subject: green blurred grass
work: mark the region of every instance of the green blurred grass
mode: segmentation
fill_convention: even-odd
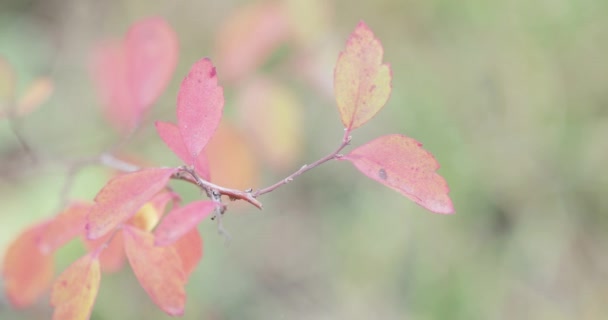
[[[227,247],[211,223],[204,223],[205,258],[188,285],[189,297],[185,319],[602,319],[608,312],[608,294],[606,248],[608,175],[604,174],[608,156],[608,64],[605,57],[608,50],[608,3],[599,0],[513,1],[443,0],[371,1],[357,4],[343,0],[331,2],[332,17],[326,40],[320,41],[318,50],[335,57],[359,19],[365,20],[385,46],[385,60],[393,66],[393,93],[386,108],[369,124],[354,134],[354,145],[384,134],[400,132],[420,140],[442,164],[440,172],[448,181],[457,212],[453,217],[431,214],[392,191],[362,177],[347,163],[329,163],[264,198],[264,212],[245,207],[229,212],[225,223],[235,238]],[[222,21],[246,2],[177,2],[173,3],[66,1],[9,1],[0,15],[0,52],[8,57],[20,74],[22,86],[38,74],[50,72],[58,86],[51,101],[22,124],[37,151],[70,158],[96,151],[111,143],[114,136],[105,127],[84,66],[88,47],[104,34],[120,35],[134,20],[153,14],[167,17],[179,35],[182,49],[177,74],[149,118],[173,119],[175,94],[180,79],[194,59],[213,54],[214,37]],[[16,174],[0,176],[1,217],[0,254],[24,226],[56,211],[64,169],[59,163],[20,168]],[[297,91],[305,108],[306,142],[302,165],[334,149],[343,133],[331,98],[279,70],[276,75]],[[127,267],[121,274],[104,275],[92,319],[165,319],[141,289]],[[159,164],[174,161],[148,127],[134,142],[134,151]],[[74,195],[91,198],[102,185],[107,173],[94,169],[81,174]],[[26,311],[14,311],[0,300],[0,319],[49,318],[51,311],[46,302]],[[1,169],[9,168],[7,160],[18,148],[5,123],[0,124]],[[77,245],[60,252],[57,264],[65,267],[78,253]],[[280,178],[271,171],[264,173],[264,184]],[[197,194],[180,184],[190,200]],[[239,89],[226,87],[227,95]]]

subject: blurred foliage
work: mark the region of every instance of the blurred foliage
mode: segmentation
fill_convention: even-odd
[[[205,236],[205,255],[187,288],[189,296],[185,319],[603,319],[608,312],[608,259],[605,254],[608,243],[608,174],[604,174],[608,157],[608,2],[599,0],[508,1],[452,0],[309,1],[286,0],[287,18],[294,31],[291,37],[272,48],[271,57],[252,73],[270,77],[295,94],[301,109],[301,149],[291,165],[292,170],[333,150],[343,134],[331,90],[333,69],[338,53],[358,21],[364,19],[384,45],[385,59],[393,68],[393,93],[386,108],[371,122],[354,133],[353,142],[356,146],[383,134],[402,133],[420,140],[438,159],[449,184],[457,213],[451,217],[431,214],[400,195],[365,178],[346,163],[329,163],[262,198],[264,211],[235,203],[224,220],[234,239],[226,246],[211,220],[200,226]],[[0,6],[0,52],[18,72],[17,92],[41,74],[52,77],[56,89],[48,103],[19,122],[23,133],[38,156],[34,162],[27,159],[5,120],[0,123],[0,255],[21,229],[57,211],[68,161],[99,152],[118,139],[101,117],[100,104],[86,70],[91,46],[104,37],[121,35],[134,20],[152,15],[166,17],[180,37],[180,60],[175,76],[141,130],[124,149],[146,162],[164,165],[178,164],[153,131],[152,120],[174,120],[176,89],[191,64],[204,55],[216,60],[223,24],[255,2],[239,1],[151,1],[4,0]],[[92,319],[168,319],[147,297],[128,268],[116,274],[104,274]],[[78,175],[70,197],[92,199],[110,174],[102,168],[87,168]],[[26,310],[12,310],[0,294],[0,319],[48,319],[52,311],[45,300]],[[222,82],[222,69],[218,68],[219,81],[226,87],[226,120],[238,123],[237,101],[248,80]],[[270,167],[262,158],[258,185],[265,186],[283,177],[286,171]],[[81,255],[83,245],[75,244],[61,251],[56,265],[62,269]],[[175,182],[175,188],[191,201],[200,195],[192,187]]]

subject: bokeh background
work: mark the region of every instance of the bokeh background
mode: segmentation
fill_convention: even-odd
[[[608,175],[605,170],[608,156],[608,2],[599,0],[506,1],[452,0],[307,1],[103,1],[59,0],[31,1],[3,0],[0,4],[0,52],[18,73],[18,92],[39,75],[51,76],[55,89],[48,102],[19,122],[19,129],[37,157],[34,161],[21,147],[6,121],[0,122],[0,255],[24,227],[58,212],[66,174],[74,160],[100,153],[121,138],[103,116],[102,106],[88,70],[91,49],[102,39],[122,36],[133,22],[151,16],[163,16],[177,32],[180,44],[179,64],[168,88],[148,114],[143,127],[122,148],[123,155],[154,166],[180,164],[156,136],[152,124],[155,119],[174,121],[176,92],[191,63],[206,55],[217,63],[219,79],[226,92],[225,122],[221,137],[213,141],[213,165],[217,179],[241,188],[266,186],[335,149],[343,134],[332,94],[332,75],[336,57],[359,20],[364,20],[381,40],[393,72],[393,93],[386,107],[367,125],[353,133],[354,146],[384,134],[403,133],[420,141],[438,158],[457,212],[450,216],[432,214],[393,191],[361,175],[349,163],[329,162],[262,198],[264,210],[232,203],[224,222],[233,237],[227,245],[209,220],[200,225],[205,241],[205,256],[187,286],[188,300],[184,319],[604,319],[608,316]],[[91,319],[169,319],[146,296],[127,265],[120,273],[104,274]],[[68,195],[72,199],[91,199],[113,173],[103,167],[89,166],[79,172]],[[13,310],[0,292],[0,319],[49,319],[52,313],[47,296],[30,309]],[[57,273],[83,253],[83,245],[76,240],[56,254]],[[188,185],[173,183],[188,201],[199,198],[198,192]]]

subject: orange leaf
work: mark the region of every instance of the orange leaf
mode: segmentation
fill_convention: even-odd
[[[42,230],[39,241],[39,248],[44,253],[51,253],[72,239],[84,233],[86,221],[86,215],[91,207],[91,204],[81,203],[74,203],[59,214]]]
[[[188,278],[202,258],[203,252],[203,241],[198,229],[193,229],[187,233],[172,244],[175,249],[176,253],[179,255],[186,278]]]
[[[173,192],[161,192],[157,194],[148,202],[130,219],[129,224],[135,226],[144,231],[151,231],[155,227],[162,216],[169,201],[179,202],[180,198],[179,195]]]
[[[242,190],[255,187],[258,177],[258,165],[252,149],[246,142],[244,134],[235,127],[224,122],[218,129],[216,133],[205,149],[209,162],[209,166],[210,170],[213,174],[212,181],[217,184],[223,186]]]
[[[183,141],[189,154],[194,158],[198,156],[213,135],[219,124],[222,116],[224,101],[223,88],[218,85],[216,70],[209,58],[204,58],[194,63],[185,79],[183,80],[178,93],[177,108],[178,127]]]
[[[95,199],[95,203],[88,214],[88,222],[86,226],[88,239],[96,239],[104,235],[133,216],[141,207],[157,193],[165,187],[172,174],[177,170],[173,168],[153,168],[142,170],[135,172],[118,176],[110,180],[98,194]]]
[[[117,232],[114,236],[113,233],[109,233],[103,237],[95,240],[90,240],[83,238],[84,243],[90,253],[100,249],[99,259],[102,271],[110,273],[119,271],[123,267],[125,260],[124,242],[122,232]],[[101,250],[101,246],[107,246]]]
[[[350,131],[359,127],[374,117],[387,101],[391,92],[391,71],[388,65],[382,64],[383,48],[379,41],[365,23],[360,22],[348,40],[345,51],[341,52],[336,65],[334,76],[334,90],[340,115],[345,128]]]
[[[80,258],[71,265],[61,274],[53,285],[51,297],[51,303],[55,308],[53,316],[53,320],[72,320],[89,319],[93,305],[99,289],[100,279],[101,278],[99,261],[95,253],[91,253]]]
[[[53,83],[51,79],[47,77],[41,77],[34,80],[29,86],[26,90],[24,94],[17,103],[16,114],[20,116],[24,116],[29,114],[45,102],[46,102],[51,95],[54,89]]]
[[[183,207],[177,208],[168,213],[161,222],[154,232],[156,237],[155,244],[160,246],[171,244],[197,226],[199,222],[209,216],[218,205],[214,201],[199,201],[193,202]]]
[[[186,297],[184,286],[186,281],[186,276],[184,272],[180,258],[172,246],[158,247],[154,245],[154,238],[152,234],[145,232],[133,227],[126,226],[124,230],[125,248],[128,259],[135,274],[141,285],[157,306],[159,306],[166,313],[174,316],[183,314]]]
[[[41,231],[45,228],[48,223],[41,223],[26,230],[14,241],[10,245],[7,249],[2,268],[2,273],[4,280],[6,294],[12,305],[19,308],[28,306],[34,303],[38,297],[46,291],[50,285],[53,275],[53,260],[52,255],[45,255],[40,252],[37,241]]]
[[[422,144],[411,138],[402,135],[394,134],[381,137],[353,150],[341,159],[350,161],[365,175],[399,192],[430,211],[445,214],[454,212],[453,204],[448,195],[449,189],[444,178],[435,172],[440,167],[432,154],[422,148]]]

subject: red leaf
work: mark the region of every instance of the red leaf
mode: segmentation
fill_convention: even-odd
[[[197,201],[173,210],[166,215],[154,232],[156,237],[156,245],[164,246],[173,243],[198,225],[198,223],[210,215],[218,205],[212,201]]]
[[[176,67],[178,54],[178,42],[176,34],[166,21],[157,17],[142,20],[133,25],[127,33],[125,47],[128,80],[134,100],[136,109],[142,112],[153,104],[166,87]]]
[[[178,94],[177,109],[178,127],[187,150],[192,157],[197,157],[213,135],[219,124],[222,114],[224,102],[223,89],[217,83],[217,77],[215,68],[209,59],[205,58],[195,63],[187,76],[183,81]]]
[[[86,215],[91,207],[91,204],[81,203],[75,203],[59,214],[42,230],[39,241],[39,248],[44,253],[51,253],[72,239],[84,233],[86,222]]]
[[[153,235],[135,228],[127,226],[124,230],[125,247],[127,256],[134,272],[141,285],[157,306],[167,313],[174,316],[183,314],[186,296],[184,288],[186,278],[180,258],[172,246],[158,247],[154,245],[154,239]]]
[[[99,289],[100,279],[100,264],[95,253],[85,255],[77,260],[64,271],[58,278],[53,286],[51,298],[51,303],[55,308],[53,316],[53,320],[70,320],[89,319],[93,305]]]
[[[155,123],[158,134],[168,147],[185,163],[189,165],[194,165],[197,173],[206,180],[210,180],[208,161],[205,154],[202,151],[193,161],[193,158],[187,150],[177,126],[171,123],[157,121]]]
[[[124,250],[124,244],[122,232],[119,232],[114,235],[110,233],[101,238],[94,240],[89,240],[85,238],[83,240],[89,252],[100,250],[99,259],[102,271],[105,272],[110,273],[119,271],[123,266],[126,258]],[[101,246],[107,246],[101,250]]]
[[[172,244],[175,249],[181,260],[183,269],[187,279],[188,278],[202,258],[203,252],[203,241],[198,229],[193,229],[187,233]]]
[[[173,168],[152,168],[118,176],[110,180],[98,194],[95,199],[95,203],[91,209],[88,216],[88,222],[86,227],[88,239],[96,239],[104,235],[133,216],[141,207],[157,193],[165,187],[172,174],[177,170]]]
[[[6,252],[2,267],[2,273],[6,294],[12,305],[19,308],[26,307],[34,303],[38,297],[47,290],[51,282],[53,275],[53,260],[52,255],[44,255],[38,248],[37,240],[40,236],[40,232],[46,227],[47,223],[43,223],[32,227],[23,232],[18,238],[11,243]]]
[[[350,161],[365,175],[403,194],[428,210],[438,213],[454,213],[453,203],[448,195],[449,189],[445,180],[436,171],[439,165],[432,154],[422,148],[422,144],[411,138],[402,135],[394,134],[381,137],[355,149],[341,159]]]
[[[345,50],[340,55],[337,62],[334,75],[334,90],[340,115],[345,128],[350,131],[359,127],[374,117],[387,101],[391,92],[391,71],[388,65],[382,64],[383,48],[379,41],[365,23],[360,22],[349,38]]]

